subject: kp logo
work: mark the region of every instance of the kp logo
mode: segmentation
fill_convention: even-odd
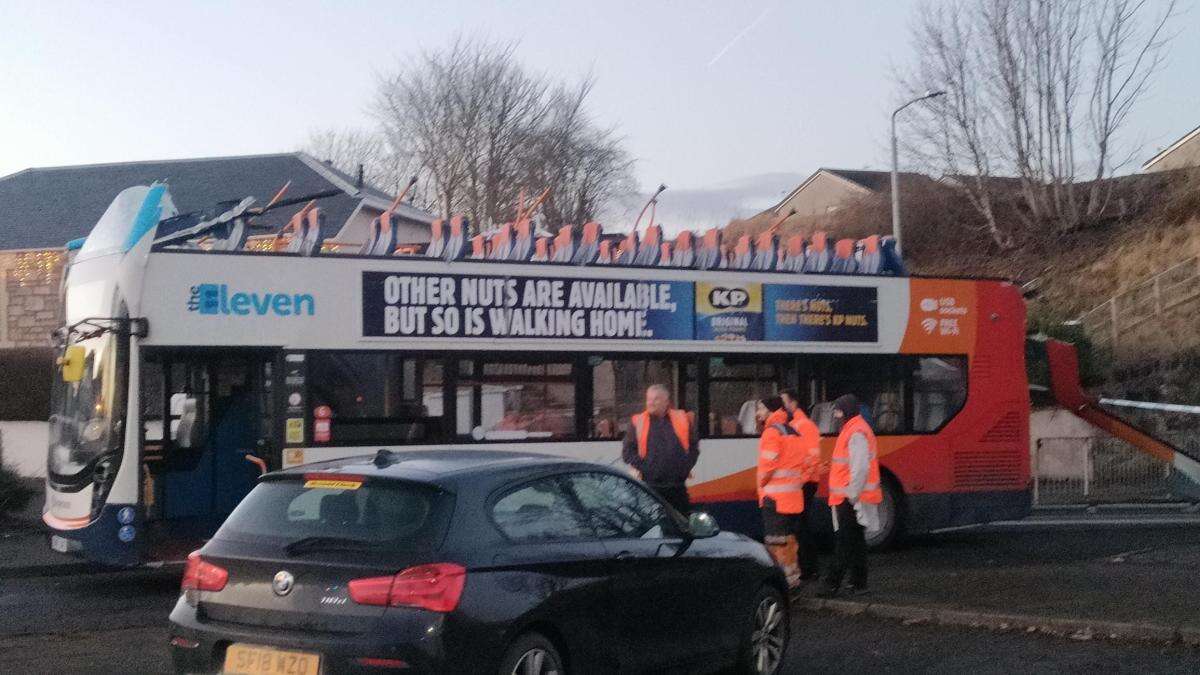
[[[312,316],[315,312],[315,298],[309,294],[291,294],[267,292],[231,292],[225,284],[205,284],[191,286],[187,303],[188,311],[206,315],[252,315],[264,316],[269,314],[277,316]]]
[[[736,309],[748,306],[750,301],[750,295],[747,290],[740,288],[722,288],[718,287],[712,289],[709,294],[709,302],[714,309]]]

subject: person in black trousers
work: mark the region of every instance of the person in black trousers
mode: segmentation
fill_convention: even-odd
[[[638,472],[641,478],[667,502],[686,517],[692,511],[686,481],[698,459],[698,436],[692,415],[682,410],[672,409],[669,391],[664,385],[654,384],[646,390],[646,410],[631,417],[631,425],[625,436],[622,451],[623,460]]]

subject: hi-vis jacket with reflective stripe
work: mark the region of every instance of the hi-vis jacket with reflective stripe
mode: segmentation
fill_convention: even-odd
[[[790,425],[799,435],[799,441],[806,452],[806,460],[803,468],[805,482],[818,482],[824,473],[821,457],[820,440],[821,436],[818,426],[806,415],[802,409],[797,408],[794,412]]]
[[[861,434],[866,441],[868,449],[868,459],[867,474],[857,497],[858,501],[871,504],[879,504],[882,500],[877,442],[874,433],[861,414],[852,418],[845,423],[839,434],[831,460],[831,466],[829,480],[829,505],[833,506],[845,501],[852,485],[859,476],[854,476],[852,471],[850,446],[852,437]]]
[[[804,509],[803,486],[807,472],[808,452],[797,433],[789,426],[786,411],[780,410],[772,413],[765,421],[764,430],[760,438],[758,465],[758,499],[761,507],[765,498],[770,497],[775,503],[775,512],[783,514],[800,514]]]

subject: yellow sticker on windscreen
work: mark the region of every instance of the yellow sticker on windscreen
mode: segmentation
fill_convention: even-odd
[[[304,488],[332,489],[339,490],[358,490],[362,485],[361,481],[338,480],[326,479],[313,479],[307,480],[304,484]]]

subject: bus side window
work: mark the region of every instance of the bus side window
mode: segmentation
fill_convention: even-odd
[[[680,364],[672,360],[604,359],[592,363],[592,415],[588,427],[592,439],[621,439],[630,427],[632,416],[645,410],[646,390],[651,384],[663,384],[671,390],[673,405],[694,411],[696,410],[694,373],[681,372]]]
[[[965,402],[967,392],[966,359],[962,357],[923,357],[918,359],[912,375],[913,399],[913,431],[920,433],[936,431],[961,410]]]

